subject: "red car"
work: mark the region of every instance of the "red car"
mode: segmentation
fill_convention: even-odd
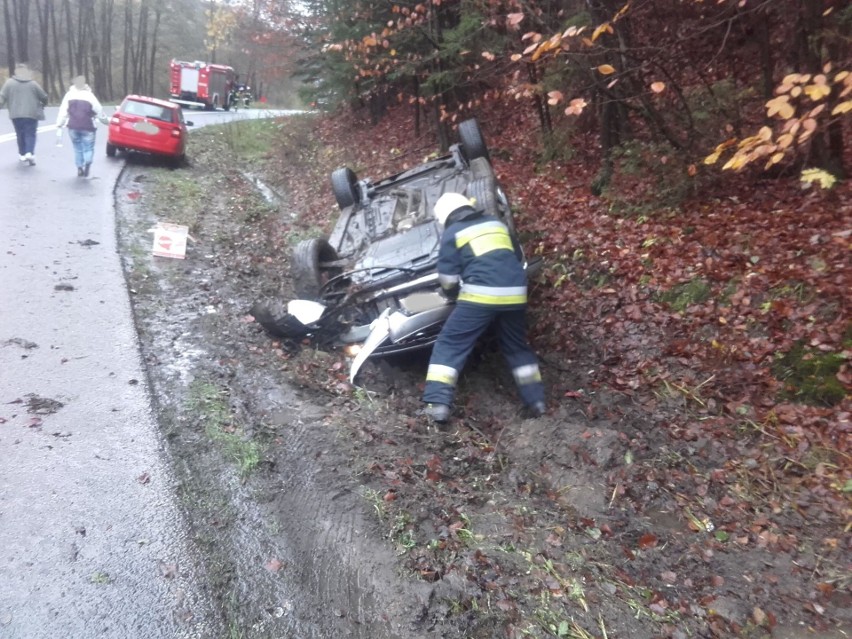
[[[114,157],[119,150],[139,152],[170,157],[179,165],[185,158],[188,134],[187,126],[192,126],[192,122],[184,121],[182,111],[178,105],[161,99],[136,95],[128,95],[110,119],[106,150],[107,156]]]

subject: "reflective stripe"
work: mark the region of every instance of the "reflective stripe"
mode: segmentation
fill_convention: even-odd
[[[458,298],[459,301],[464,301],[486,305],[524,305],[527,301],[527,289],[525,286],[513,287],[494,287],[469,284],[471,285],[464,285]]]
[[[455,239],[456,247],[460,249],[468,244],[475,256],[480,256],[491,251],[504,249],[514,251],[513,245],[507,227],[499,221],[488,221],[465,228],[457,233]]]
[[[445,365],[435,364],[430,364],[427,370],[426,382],[437,382],[453,386],[455,386],[458,376],[458,371],[451,367]]]
[[[460,279],[460,275],[454,275],[444,274],[438,273],[438,280],[440,284],[443,288],[450,288],[455,286],[459,283]]]
[[[521,305],[526,304],[527,300],[526,295],[512,296],[498,296],[469,293],[462,291],[458,297],[458,301],[469,302],[484,305]]]
[[[541,382],[541,376],[539,368],[537,364],[530,364],[517,367],[512,372],[514,378],[519,385],[525,385],[538,382]]]

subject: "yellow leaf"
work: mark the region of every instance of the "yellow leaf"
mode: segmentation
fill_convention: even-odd
[[[841,82],[847,77],[851,74],[849,73],[851,72],[843,70],[845,71],[838,72],[834,78],[834,82],[837,83]]]
[[[738,170],[744,166],[748,163],[748,156],[738,153],[737,152],[723,167],[723,169],[727,170],[729,169]]]
[[[619,19],[628,11],[630,3],[628,2],[617,12],[613,18],[613,22],[617,21]]]
[[[597,71],[603,75],[609,75],[615,73],[616,69],[608,64],[604,64],[597,67]]]
[[[840,103],[834,107],[832,111],[832,115],[837,115],[847,113],[852,111],[852,100]]]
[[[767,115],[771,117],[776,114],[783,119],[791,119],[795,113],[795,109],[790,105],[788,96],[784,95],[781,95],[766,102],[767,111]]]
[[[582,98],[575,98],[570,102],[568,107],[564,110],[566,115],[580,115],[584,109],[587,105],[586,101]]]
[[[804,183],[811,183],[818,182],[823,189],[831,189],[834,185],[836,181],[836,177],[824,170],[814,168],[803,170],[800,176],[800,180]]]
[[[666,84],[660,81],[656,81],[650,85],[651,89],[654,93],[660,93],[665,90]]]
[[[784,158],[785,154],[782,152],[778,152],[774,154],[773,154],[770,159],[770,166],[776,164],[782,160]]]
[[[782,149],[782,150],[787,148],[791,145],[794,140],[793,134],[785,133],[778,137],[777,144],[778,148]]]
[[[522,59],[523,56],[520,54],[516,53],[511,56],[511,61],[516,62],[521,59]]]
[[[591,39],[593,43],[602,33],[614,33],[610,23],[607,22],[598,26],[593,33],[593,34]]]
[[[789,74],[782,79],[782,84],[795,84],[803,81],[800,79],[802,78],[801,74],[795,73],[793,74]]]
[[[713,165],[718,161],[720,156],[720,152],[716,151],[705,158],[703,162],[707,165]]]
[[[507,15],[507,20],[508,24],[512,27],[517,27],[522,22],[524,18],[524,14],[521,12],[517,13],[511,13]]]
[[[824,84],[815,84],[806,85],[804,89],[805,94],[813,101],[818,101],[831,94],[831,88]]]
[[[489,61],[493,61],[495,58],[494,54],[487,51],[485,51],[481,53],[482,57]]]

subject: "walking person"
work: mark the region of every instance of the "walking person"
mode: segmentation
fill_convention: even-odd
[[[88,177],[93,159],[96,134],[95,119],[104,119],[102,106],[87,84],[84,76],[80,75],[74,78],[73,83],[63,98],[56,121],[57,127],[67,127],[74,150],[75,161],[78,177]]]
[[[502,352],[510,367],[520,395],[528,413],[535,417],[543,415],[546,409],[544,388],[542,384],[537,358],[528,345],[526,333],[527,280],[520,248],[505,225],[495,217],[475,209],[468,198],[458,193],[445,193],[435,202],[434,213],[443,230],[437,266],[439,281],[445,296],[456,300],[455,307],[441,330],[433,349],[427,373],[423,399],[428,404],[424,412],[433,422],[444,423],[449,419],[458,376],[481,334],[493,323],[497,330],[497,338]]]
[[[35,151],[38,121],[44,119],[44,108],[47,103],[48,98],[47,94],[37,82],[33,79],[31,70],[24,64],[18,64],[12,77],[8,79],[0,89],[0,108],[6,105],[16,133],[19,157],[19,162],[35,165]]]

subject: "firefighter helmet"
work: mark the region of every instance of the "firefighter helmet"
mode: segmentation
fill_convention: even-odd
[[[453,192],[447,192],[440,196],[436,202],[434,208],[434,214],[439,224],[444,226],[448,217],[457,210],[463,207],[468,207],[472,205],[470,199],[461,194]]]

